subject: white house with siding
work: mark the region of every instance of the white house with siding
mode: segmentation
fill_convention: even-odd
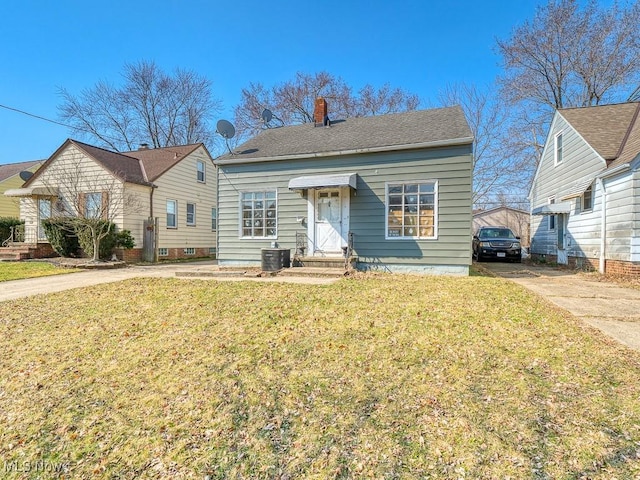
[[[68,138],[22,187],[6,191],[5,195],[20,198],[20,218],[25,221],[25,243],[31,245],[46,244],[47,240],[40,222],[49,217],[77,214],[72,207],[80,205],[81,210],[101,207],[108,211],[117,228],[131,230],[136,246],[133,250],[121,252],[129,260],[140,260],[143,256],[143,247],[147,247],[146,259],[209,256],[215,253],[216,239],[216,174],[212,158],[204,145],[198,144],[151,149],[146,147],[131,152],[113,152]]]
[[[236,148],[233,152],[217,158],[219,207],[218,260],[221,266],[259,266],[262,254],[271,247],[289,250],[299,266],[311,264],[312,260],[352,258],[358,269],[462,275],[467,275],[471,261],[472,175],[472,134],[460,107],[454,107],[331,121],[326,102],[318,98],[313,123],[268,129]]]
[[[590,267],[604,273],[629,274],[640,275],[640,102],[628,102],[619,104],[558,110],[554,115],[540,161],[530,190],[531,212],[531,252],[534,257],[542,257],[560,264]]]

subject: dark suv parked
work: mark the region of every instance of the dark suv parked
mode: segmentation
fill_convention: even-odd
[[[490,259],[503,259],[517,262],[521,262],[521,248],[520,237],[517,237],[509,228],[496,226],[492,227],[488,226],[479,229],[473,237],[473,256],[479,261]]]

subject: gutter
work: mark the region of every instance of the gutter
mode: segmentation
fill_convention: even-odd
[[[213,160],[215,165],[222,165],[252,163],[283,160],[289,160],[306,159],[367,153],[374,153],[425,148],[429,148],[450,146],[467,145],[473,143],[473,137],[464,137],[454,139],[426,142],[411,144],[376,147],[311,153],[264,157],[255,157],[243,159],[233,158]]]
[[[626,163],[618,166],[610,170],[606,170],[602,173],[597,176],[596,179],[604,179],[622,172],[624,172],[630,169],[630,163]]]
[[[606,191],[603,178],[598,176],[597,183],[602,193],[601,218],[601,231],[600,248],[599,269],[599,273],[604,274],[606,267],[606,222],[607,218],[606,213]]]

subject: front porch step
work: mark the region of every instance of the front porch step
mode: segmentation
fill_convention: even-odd
[[[303,267],[314,268],[331,268],[340,269],[344,272],[346,270],[351,269],[357,260],[357,257],[350,257],[348,260],[343,257],[320,257],[316,256],[310,257],[305,257],[295,256],[292,262],[292,270]]]
[[[0,247],[0,260],[11,261],[16,261],[25,260],[33,258],[33,254],[37,249],[36,247],[26,246],[16,246]]]
[[[317,266],[309,267],[295,267],[283,269],[277,272],[277,276],[288,277],[311,277],[334,278],[341,278],[348,274],[348,271],[344,269],[344,264],[339,267],[321,267]]]

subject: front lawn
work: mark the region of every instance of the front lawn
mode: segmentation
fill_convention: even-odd
[[[5,281],[54,275],[70,273],[75,270],[61,268],[46,262],[22,262],[0,262],[0,282]]]
[[[137,279],[0,304],[0,458],[5,462],[3,478],[30,478],[23,462],[66,471],[69,478],[297,478],[588,479],[637,478],[640,474],[640,354],[617,345],[518,286],[503,279],[390,276],[363,276],[323,287],[268,283],[192,281],[173,279]]]

